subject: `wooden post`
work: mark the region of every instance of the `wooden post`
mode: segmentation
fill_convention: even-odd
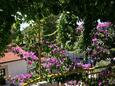
[[[38,53],[39,63],[39,72],[40,78],[42,78],[42,74],[40,73],[42,73],[41,68],[41,56],[42,48],[41,50],[42,46],[42,38],[41,34],[42,36],[41,32],[42,34],[41,29],[41,24],[39,19],[38,23],[39,21],[39,25],[38,30],[39,28],[38,33],[38,42],[39,46],[38,51],[39,55]]]

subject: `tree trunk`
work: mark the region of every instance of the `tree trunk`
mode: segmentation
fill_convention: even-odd
[[[96,22],[92,19],[94,18],[88,17],[87,16],[84,22],[85,23],[84,26],[85,29],[83,35],[84,49],[85,51],[87,47],[91,45],[91,31],[94,27],[95,24],[93,23]]]

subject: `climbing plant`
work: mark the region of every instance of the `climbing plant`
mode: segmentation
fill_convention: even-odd
[[[64,48],[71,50],[73,50],[74,44],[76,42],[77,38],[76,29],[75,31],[76,25],[77,16],[68,12],[63,12],[60,16],[58,20],[57,21],[57,37],[56,35],[57,40],[56,38],[58,44],[62,45]]]

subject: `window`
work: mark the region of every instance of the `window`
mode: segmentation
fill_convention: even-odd
[[[5,68],[1,69],[0,70],[0,76],[5,76],[6,74],[5,75],[6,71],[5,73]]]
[[[8,66],[6,65],[0,65],[0,76],[2,76],[5,77],[3,76],[7,77],[8,75]]]

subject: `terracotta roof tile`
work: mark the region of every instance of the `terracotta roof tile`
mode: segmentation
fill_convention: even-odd
[[[14,52],[9,52],[5,53],[5,56],[0,58],[0,64],[10,62],[14,61],[21,60],[21,59],[18,55],[13,53]]]

